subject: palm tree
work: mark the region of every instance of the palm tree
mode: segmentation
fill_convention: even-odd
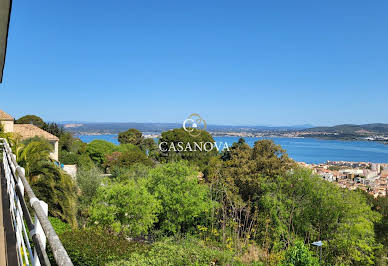
[[[53,148],[51,144],[45,140],[40,138],[33,138],[26,141],[17,147],[15,151],[18,164],[25,168],[25,175],[28,181],[38,198],[46,202],[49,206],[49,213],[54,216],[66,221],[70,224],[75,227],[77,226],[76,215],[76,187],[75,183],[71,177],[58,167],[50,157],[50,154]]]

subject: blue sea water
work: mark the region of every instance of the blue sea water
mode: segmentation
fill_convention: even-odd
[[[285,149],[290,157],[296,161],[310,163],[321,163],[329,160],[332,161],[358,161],[367,162],[388,163],[388,145],[376,142],[360,141],[320,140],[322,139],[304,138],[270,138],[277,144],[281,145],[283,149]],[[118,144],[117,135],[80,135],[79,138],[83,141],[88,143],[96,139],[100,139],[112,142],[113,143]],[[217,143],[226,143],[230,146],[240,138],[237,137],[213,137]],[[252,147],[256,141],[262,138],[259,138],[246,137],[245,140]]]

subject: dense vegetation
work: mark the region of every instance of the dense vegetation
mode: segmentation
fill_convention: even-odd
[[[286,151],[269,140],[259,140],[251,148],[242,138],[227,151],[196,151],[192,153],[175,151],[160,152],[155,142],[143,137],[140,131],[132,129],[119,134],[120,146],[100,140],[84,143],[65,132],[60,133],[60,161],[78,165],[77,179],[73,180],[52,163],[48,157],[50,148],[44,140],[34,139],[22,143],[12,142],[20,164],[25,167],[27,176],[38,196],[49,203],[51,220],[75,265],[289,265],[317,265],[321,264],[334,265],[384,265],[388,248],[388,198],[375,199],[362,192],[345,190],[314,175],[309,170],[299,168],[287,155]],[[159,142],[165,145],[198,141],[214,141],[209,133],[203,131],[198,138],[189,136],[182,128],[163,132]],[[323,242],[321,259],[311,243],[319,240]]]

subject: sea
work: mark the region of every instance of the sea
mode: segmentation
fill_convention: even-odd
[[[310,138],[288,138],[275,137],[265,139],[271,139],[285,150],[291,158],[298,162],[313,163],[323,163],[327,161],[346,161],[363,162],[388,163],[388,145],[383,143],[368,141],[353,141],[331,140],[326,140]],[[78,137],[84,142],[88,143],[96,139],[106,140],[115,144],[118,144],[117,135],[79,135]],[[218,145],[220,142],[224,146],[225,142],[229,146],[238,141],[239,137],[225,136],[215,136],[214,139]],[[253,146],[256,141],[264,138],[246,137],[245,140],[248,145]]]

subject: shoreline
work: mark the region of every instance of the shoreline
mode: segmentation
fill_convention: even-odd
[[[241,135],[241,133],[227,133],[223,134],[208,132],[214,137],[229,137],[252,138],[280,138],[303,139],[310,139],[325,140],[344,141],[348,142],[359,141],[365,142],[380,143],[388,146],[388,141],[376,140],[371,140],[362,138],[358,139],[331,138],[329,137],[320,137],[298,136],[290,136],[278,135],[274,134],[264,135],[265,134],[255,135],[250,134],[248,135]],[[76,136],[95,136],[114,135],[118,135],[118,133],[114,133],[110,132],[109,133],[87,132],[82,132],[80,133],[72,133]],[[154,133],[142,132],[144,136],[150,138],[150,137],[157,138],[161,136],[161,133]]]

